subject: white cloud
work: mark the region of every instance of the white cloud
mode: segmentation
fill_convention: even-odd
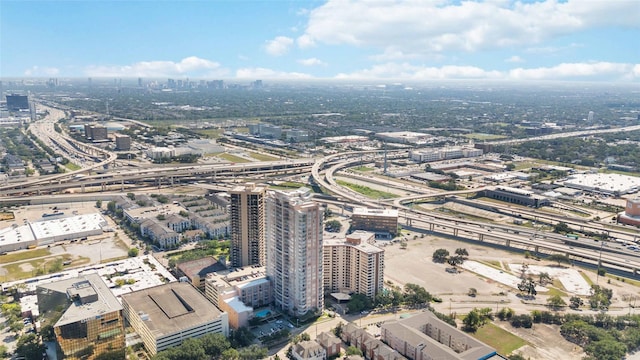
[[[584,45],[576,43],[572,43],[566,46],[554,46],[532,47],[528,48],[524,50],[526,53],[547,55],[560,53],[571,49],[578,48]]]
[[[515,55],[510,57],[506,59],[505,58],[505,62],[512,63],[519,63],[524,62],[524,59],[519,56]]]
[[[280,56],[286,54],[294,43],[294,40],[291,38],[283,36],[279,36],[274,39],[266,42],[265,49],[267,53],[273,56]]]
[[[301,59],[297,61],[299,63],[306,66],[324,66],[328,65],[324,62],[316,58],[309,58],[307,59]]]
[[[304,34],[297,38],[298,46],[305,48],[319,43],[330,44],[342,44],[379,49],[384,53],[394,53],[408,56],[442,52],[453,50],[471,52],[486,49],[538,44],[546,40],[601,26],[614,26],[638,28],[640,24],[637,20],[638,6],[634,0],[614,1],[595,1],[569,0],[565,2],[547,0],[531,2],[513,1],[470,1],[454,2],[446,0],[427,1],[421,0],[391,1],[341,0],[331,0],[309,12],[309,18]]]
[[[309,74],[293,72],[286,72],[280,71],[264,68],[241,68],[236,71],[236,78],[261,79],[311,79],[314,77]]]
[[[339,79],[363,79],[376,78],[399,79],[413,80],[434,79],[497,79],[501,78],[505,75],[498,71],[489,71],[473,66],[454,66],[450,65],[439,67],[433,67],[417,66],[406,63],[386,63],[375,65],[371,68],[347,74],[342,73],[335,77]]]
[[[35,65],[30,68],[26,69],[25,68],[24,75],[27,76],[36,76],[34,77],[43,76],[57,76],[60,72],[58,68],[52,67],[42,67]]]
[[[182,59],[180,62],[166,61],[145,61],[139,62],[129,65],[118,65],[114,66],[96,65],[89,66],[85,70],[86,76],[105,77],[164,77],[179,76],[202,77],[221,77],[228,74],[228,70],[221,67],[219,63],[205,59],[193,56]]]
[[[307,35],[302,35],[296,39],[296,41],[299,47],[304,49],[305,48],[309,48],[315,46],[315,42],[313,38],[311,36]]]
[[[525,69],[521,68],[511,69],[508,74],[508,78],[515,80],[538,80],[571,79],[576,78],[583,79],[596,79],[605,77],[610,80],[618,80],[620,79],[631,80],[635,77],[637,79],[638,75],[634,70],[640,65],[634,64],[603,62],[593,62],[591,63],[564,63],[551,67],[542,67]]]
[[[560,80],[564,79],[579,80],[600,80],[600,79],[629,81],[640,80],[640,64],[613,63],[607,62],[579,63],[565,63],[550,67],[526,68],[517,68],[505,71],[488,70],[473,66],[456,66],[448,65],[439,67],[419,66],[406,63],[398,63],[391,62],[375,65],[370,68],[350,73],[343,73],[336,75],[337,79],[404,79],[408,80],[451,79],[484,79],[507,80]]]

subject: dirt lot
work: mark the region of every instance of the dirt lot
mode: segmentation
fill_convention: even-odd
[[[465,248],[469,253],[469,259],[504,267],[504,272],[508,271],[506,264],[555,265],[550,263],[525,259],[522,255],[460,241],[418,234],[413,232],[405,238],[409,239],[407,249],[403,250],[398,243],[390,243],[385,247],[385,279],[391,281],[396,285],[402,286],[407,283],[414,283],[422,286],[433,295],[440,297],[443,301],[435,306],[436,310],[447,314],[454,313],[461,315],[477,307],[490,307],[496,311],[504,307],[512,308],[517,313],[527,313],[533,310],[549,310],[545,305],[549,295],[539,294],[534,301],[523,302],[516,290],[468,271],[455,274],[444,271],[449,265],[432,262],[432,253],[441,247],[452,253],[458,248]],[[558,326],[535,324],[533,329],[515,329],[505,322],[497,322],[498,325],[524,339],[531,344],[514,351],[531,360],[578,359],[584,355],[581,348],[570,343],[560,336]],[[601,277],[601,285],[612,289],[614,293],[613,305],[608,312],[612,315],[622,315],[634,310],[629,308],[630,297],[640,298],[639,289],[628,282],[622,282],[610,277],[604,284]],[[467,295],[469,288],[476,288],[479,294],[473,298]],[[589,270],[581,270],[595,283],[596,275]],[[580,313],[589,313],[589,310],[583,309]]]

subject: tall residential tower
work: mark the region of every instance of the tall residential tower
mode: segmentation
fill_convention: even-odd
[[[301,188],[294,191],[272,191],[267,195],[266,210],[267,277],[272,281],[274,301],[276,308],[286,311],[295,316],[300,316],[315,310],[322,309],[324,304],[323,284],[322,221],[323,211],[319,205],[311,201],[309,189]]]
[[[241,267],[251,265],[265,266],[265,204],[266,186],[258,185],[252,183],[248,183],[243,186],[236,187],[230,191],[231,219],[231,250],[230,259],[233,267]]]

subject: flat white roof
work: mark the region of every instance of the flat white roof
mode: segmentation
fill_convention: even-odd
[[[640,177],[610,173],[600,173],[596,174],[579,174],[570,176],[564,181],[564,185],[568,187],[584,189],[598,192],[613,193],[617,192],[621,194],[632,193],[638,191],[640,188]]]
[[[383,249],[371,244],[364,242],[356,245],[347,242],[346,239],[325,239],[323,242],[323,247],[327,247],[346,246],[355,248],[362,252],[368,254],[372,254],[384,252]]]
[[[75,278],[84,274],[96,273],[101,276],[114,294],[119,299],[122,294],[164,284],[165,282],[159,275],[168,281],[173,282],[177,281],[174,276],[151,255],[135,257],[103,264],[88,265],[84,267],[68,269],[61,273],[43,275],[41,276],[2,284],[2,288],[6,289],[18,284],[25,284],[24,292],[35,291],[36,286],[66,279]],[[126,284],[116,288],[115,282],[118,278],[135,280],[133,284]],[[128,273],[125,275],[109,279],[115,272]]]
[[[23,226],[5,228],[0,230],[0,246],[14,243],[23,242],[34,241],[35,239],[34,235],[29,225],[21,225]]]
[[[224,300],[236,313],[251,312],[253,311],[253,308],[245,305],[237,296],[234,296],[234,297]]]
[[[396,209],[382,209],[364,208],[360,207],[354,209],[353,214],[354,215],[378,216],[397,217],[398,215],[398,210]]]
[[[91,214],[74,216],[49,220],[44,220],[36,222],[30,223],[31,228],[36,239],[38,240],[52,237],[69,235],[91,231],[99,230],[107,226],[107,222],[100,213],[95,213]]]

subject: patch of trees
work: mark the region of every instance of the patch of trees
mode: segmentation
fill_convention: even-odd
[[[491,308],[474,308],[464,317],[463,322],[463,330],[469,332],[476,332],[478,328],[493,320],[493,316]]]
[[[428,186],[432,188],[435,188],[447,191],[453,191],[465,189],[465,187],[457,185],[454,179],[450,179],[449,181],[445,182],[432,181],[428,181]]]
[[[42,358],[42,354],[44,351],[44,345],[40,343],[40,341],[37,335],[33,333],[29,333],[22,336],[18,339],[15,352],[18,355],[27,359],[38,359]]]
[[[179,156],[171,157],[163,157],[155,159],[152,161],[156,164],[162,164],[175,162],[182,163],[195,163],[201,156],[202,155],[194,154],[184,154]]]
[[[512,309],[503,308],[496,314],[497,318],[503,321],[509,321],[513,327],[519,327],[530,328],[537,323],[560,325],[560,333],[565,339],[582,347],[588,356],[587,360],[618,360],[624,358],[625,354],[637,351],[640,347],[640,315],[624,315],[615,317],[604,313],[582,315],[578,314],[565,314],[553,311],[543,311],[535,310],[528,314],[515,314]],[[474,309],[465,319],[465,330],[468,323],[471,330],[475,329],[473,325],[482,324],[482,316],[489,319],[491,315],[480,309]]]
[[[168,349],[160,352],[153,357],[153,360],[206,360],[213,359],[236,360],[245,360],[265,358],[268,354],[267,349],[256,345],[252,345],[236,349],[233,345],[233,341],[229,341],[221,334],[208,334],[196,339],[187,339],[179,346]]]
[[[420,286],[415,284],[407,283],[402,292],[398,288],[394,288],[381,292],[375,297],[374,302],[375,306],[385,308],[392,306],[395,307],[401,305],[405,305],[415,307],[422,307],[428,305],[433,298],[430,293]]]
[[[187,261],[195,260],[203,258],[209,256],[214,256],[222,254],[228,254],[230,246],[230,241],[208,240],[210,241],[202,241],[198,243],[198,248],[191,250],[183,251],[179,256],[173,257],[169,260],[169,267],[174,268],[178,264]]]
[[[342,225],[340,221],[335,219],[331,220],[329,220],[325,222],[325,231],[330,232],[334,232],[336,233],[341,231]]]
[[[469,255],[468,251],[464,248],[459,248],[455,250],[455,255],[450,255],[449,251],[445,249],[441,248],[436,250],[432,255],[432,260],[437,263],[442,263],[446,262],[452,266],[456,266],[461,264],[467,259]]]
[[[523,143],[514,146],[510,146],[511,153],[518,155],[565,163],[578,162],[580,165],[591,166],[597,165],[604,162],[607,157],[612,157],[616,159],[616,163],[636,167],[640,167],[640,149],[635,143],[616,143],[616,140],[625,139],[629,138],[630,134],[626,133],[618,133],[614,134],[603,134],[596,138],[583,138],[579,137],[571,138],[562,138]],[[633,132],[631,136],[638,137],[638,132]],[[500,147],[495,150],[500,153],[504,148]]]

